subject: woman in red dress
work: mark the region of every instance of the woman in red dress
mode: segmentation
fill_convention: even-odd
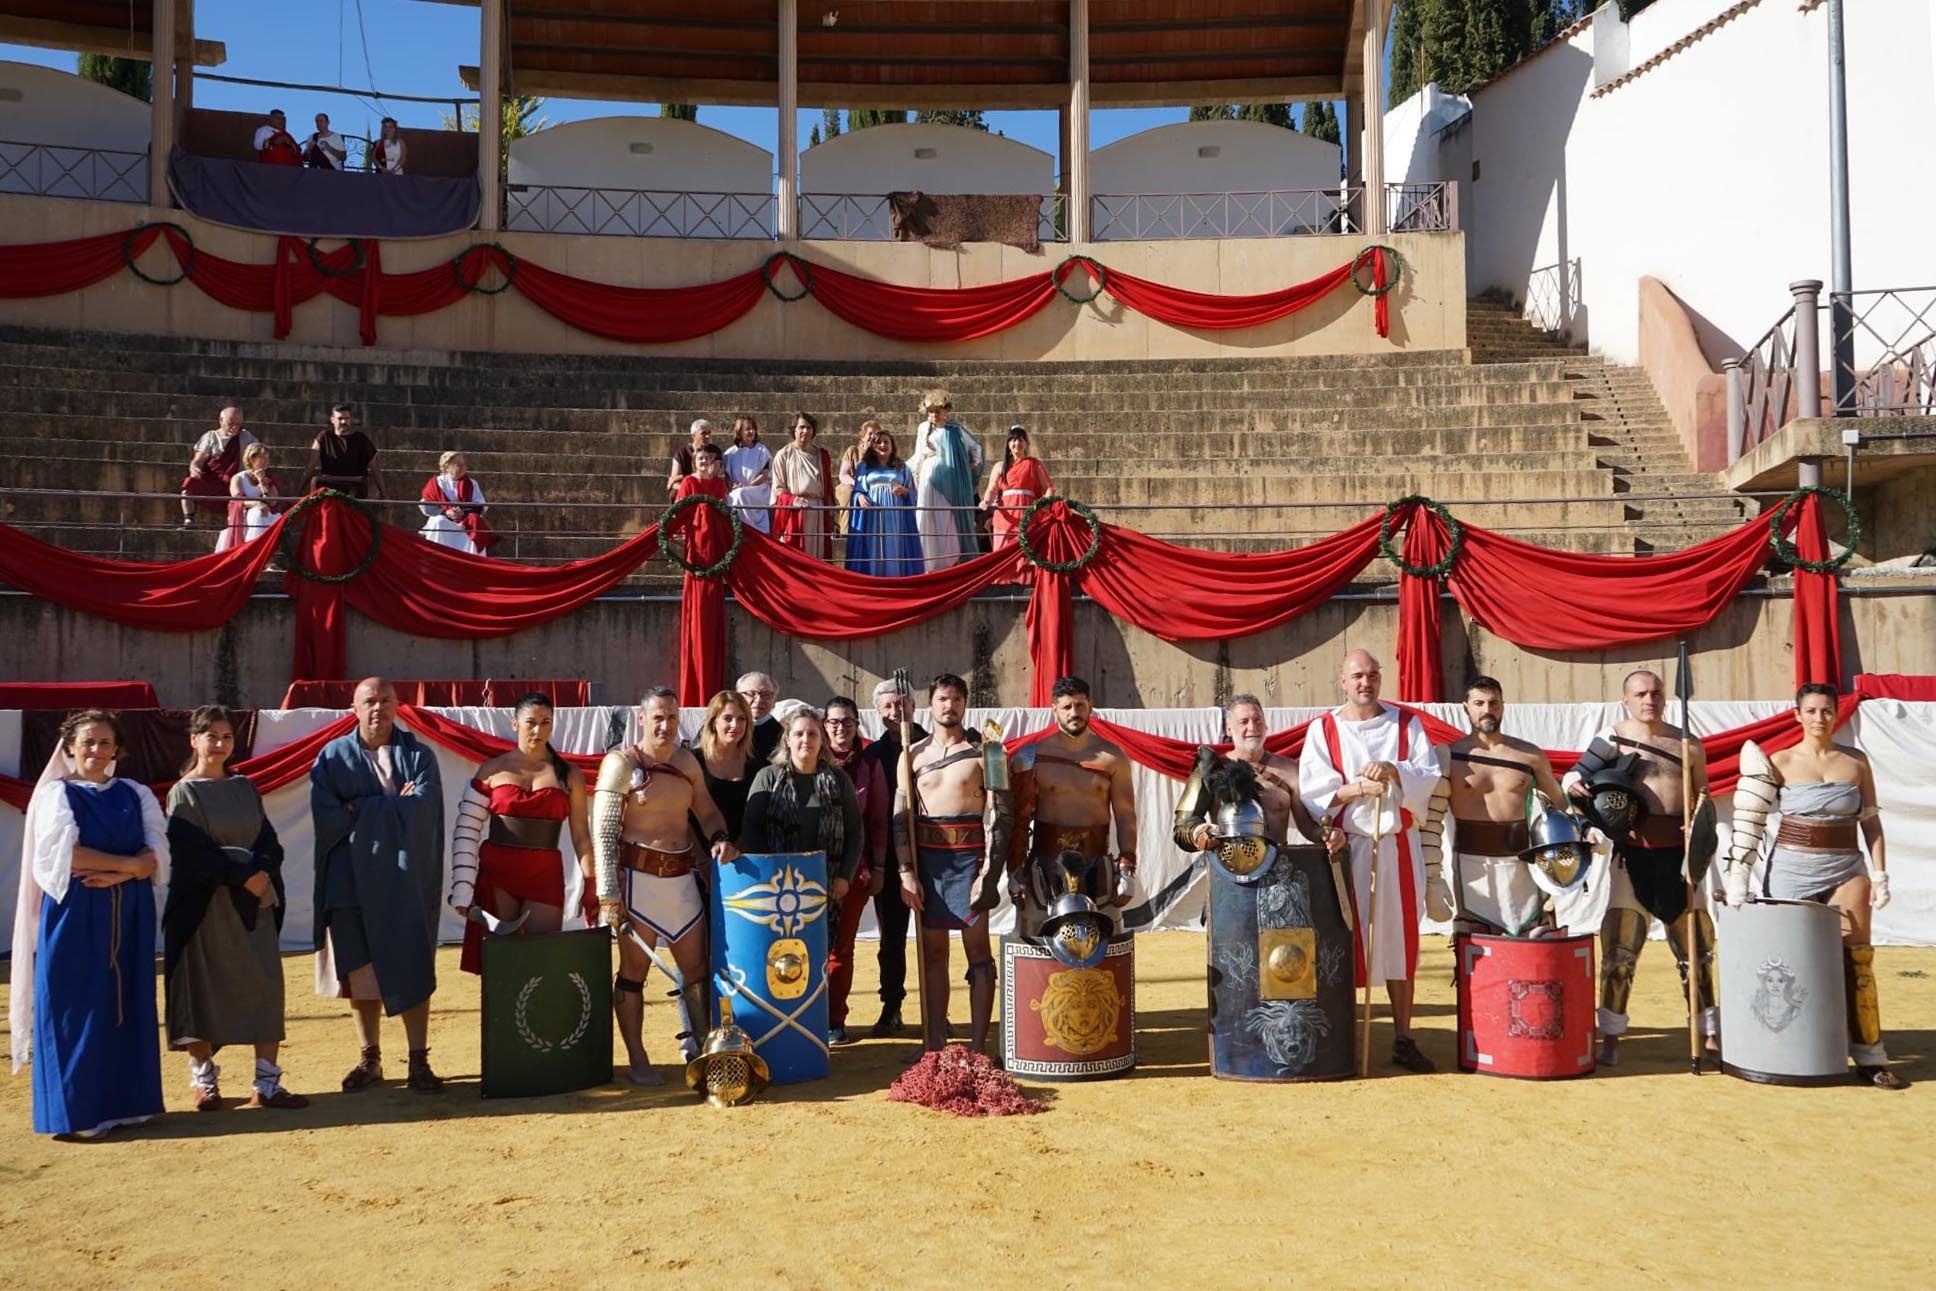
[[[550,747],[554,711],[548,698],[534,693],[521,697],[513,713],[517,748],[483,763],[460,802],[452,837],[449,904],[467,920],[460,967],[474,973],[481,971],[482,926],[468,918],[473,905],[502,920],[527,915],[520,931],[534,934],[587,925],[596,918],[593,845],[588,825],[588,796],[584,776]],[[558,843],[568,825],[575,861],[566,858]]]
[[[991,473],[981,504],[982,509],[991,515],[992,549],[998,551],[1016,540],[1016,533],[1026,508],[1040,498],[1052,495],[1055,489],[1041,460],[1032,455],[1028,432],[1021,424],[1010,426],[1004,459]]]

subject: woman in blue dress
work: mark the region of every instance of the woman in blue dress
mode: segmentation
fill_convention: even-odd
[[[36,1132],[76,1138],[94,1137],[115,1126],[139,1123],[163,1111],[155,979],[156,890],[165,882],[169,854],[164,816],[147,786],[111,774],[121,746],[120,726],[112,713],[89,709],[69,715],[59,737],[70,770],[66,778],[39,785],[29,807],[28,874],[38,905],[31,964],[24,964],[17,944],[13,972],[31,974],[33,1127]]]
[[[846,556],[847,569],[864,574],[888,577],[908,576],[923,572],[922,551],[913,502],[916,488],[911,472],[898,455],[893,437],[887,431],[876,426],[870,433],[865,453],[854,471],[855,484],[849,520]]]

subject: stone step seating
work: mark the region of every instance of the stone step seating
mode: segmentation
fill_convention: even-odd
[[[821,417],[823,446],[838,453],[864,415],[876,415],[911,449],[913,410],[928,387],[942,385],[992,454],[1010,422],[1029,424],[1062,492],[1103,508],[1104,519],[1201,545],[1239,550],[1278,548],[1334,531],[1388,500],[1415,491],[1470,504],[1460,514],[1532,541],[1579,550],[1626,552],[1683,546],[1733,522],[1733,504],[1621,503],[1620,495],[1713,490],[1710,479],[1686,472],[1675,442],[1649,440],[1671,472],[1643,474],[1634,460],[1638,432],[1621,423],[1619,443],[1598,445],[1593,401],[1581,398],[1580,357],[1556,347],[1481,365],[1451,351],[1268,360],[1223,359],[1091,363],[911,362],[843,364],[556,355],[486,355],[188,340],[134,335],[0,328],[0,447],[12,461],[11,486],[173,493],[194,440],[227,402],[243,405],[250,428],[270,444],[277,472],[292,489],[330,404],[348,401],[378,443],[391,489],[413,498],[444,449],[460,448],[495,501],[608,503],[600,508],[501,506],[494,521],[524,560],[543,563],[592,555],[655,520],[664,504],[664,465],[694,416],[709,416],[723,441],[736,412],[756,415],[774,448],[800,406]],[[0,517],[78,549],[139,558],[175,558],[208,550],[211,528],[180,529],[172,499],[64,499],[0,494]],[[414,510],[396,507],[387,518],[415,526]],[[1344,506],[1258,506],[1338,501]]]

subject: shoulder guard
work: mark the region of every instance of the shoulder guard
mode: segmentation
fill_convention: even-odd
[[[1603,735],[1595,738],[1579,758],[1574,769],[1582,779],[1590,784],[1597,775],[1611,765],[1621,756],[1610,740]]]
[[[1743,777],[1752,777],[1773,780],[1776,774],[1771,760],[1752,739],[1743,742],[1738,757],[1739,774]]]
[[[1009,765],[1012,772],[1025,772],[1034,770],[1039,742],[1031,740],[1017,748],[1009,757]]]
[[[622,794],[629,791],[635,764],[627,752],[620,750],[607,753],[601,761],[595,787],[595,792],[609,792]]]

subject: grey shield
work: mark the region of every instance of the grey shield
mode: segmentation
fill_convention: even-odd
[[[1751,901],[1738,909],[1722,908],[1717,929],[1723,1070],[1740,1078],[1765,1083],[1809,1085],[1847,1081],[1847,1033],[1839,914],[1831,907],[1814,902]]]

